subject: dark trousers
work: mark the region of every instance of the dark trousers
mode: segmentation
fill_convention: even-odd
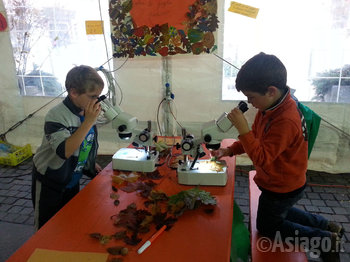
[[[303,197],[303,191],[292,197],[284,198],[274,196],[263,191],[260,195],[257,216],[257,228],[260,233],[273,239],[278,231],[279,231],[283,239],[287,237],[295,237],[295,236],[312,238],[313,237],[330,237],[330,232],[326,231],[328,221],[320,215],[312,214],[296,208],[292,206],[297,203]]]
[[[36,188],[36,179],[32,179],[32,197],[33,205],[35,209],[35,215],[36,215],[35,219],[37,223],[37,229],[41,228],[46,222],[50,219],[66,204],[79,192],[80,188],[79,184],[69,189],[65,189],[62,191],[58,191],[45,185],[44,183],[41,183],[41,189]],[[36,195],[36,191],[40,189],[40,194],[37,202]],[[35,203],[38,203],[38,206],[36,208]]]

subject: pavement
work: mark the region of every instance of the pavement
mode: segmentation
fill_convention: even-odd
[[[0,262],[5,261],[35,233],[34,226],[34,212],[31,200],[31,178],[32,160],[31,158],[14,167],[0,165],[0,256]],[[307,176],[309,185],[306,189],[304,198],[298,202],[297,207],[304,210],[322,215],[331,221],[335,221],[343,226],[346,231],[342,240],[341,262],[350,262],[350,173],[342,174],[330,174],[322,172],[308,171]],[[248,172],[253,169],[253,166],[237,166],[235,177],[235,200],[244,215],[244,221],[248,226],[249,216],[249,195]],[[111,160],[111,156],[102,155],[97,157],[97,162],[104,168]],[[81,179],[81,188],[91,181],[86,176]],[[309,261],[323,261],[313,256],[308,254]]]

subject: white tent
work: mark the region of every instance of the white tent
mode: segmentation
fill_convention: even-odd
[[[114,76],[123,90],[123,110],[135,116],[140,120],[156,122],[157,107],[164,96],[164,78],[166,73],[171,86],[172,91],[175,95],[173,106],[177,121],[191,132],[198,135],[201,123],[217,118],[222,112],[230,110],[237,105],[239,101],[225,101],[221,100],[222,66],[223,61],[211,54],[202,55],[184,55],[165,58],[159,57],[147,57],[130,59]],[[347,133],[350,133],[350,104],[302,102],[331,124],[322,121],[317,139],[309,161],[309,169],[333,173],[349,173],[350,142],[348,137],[332,126],[333,125]],[[51,100],[51,97],[28,97],[20,95],[17,84],[14,59],[13,58],[9,31],[0,32],[0,133],[4,133],[9,128]],[[9,142],[20,146],[30,143],[34,152],[41,142],[43,131],[44,116],[51,107],[61,101],[61,97],[41,110],[13,131],[6,135]],[[99,139],[100,145],[99,154],[113,154],[117,149],[126,145],[117,143],[115,130],[109,124],[99,128]],[[250,164],[250,160],[245,155],[237,158],[237,164]],[[253,108],[245,114],[251,124],[255,114]],[[172,125],[177,135],[181,135],[176,123],[172,118]],[[218,54],[222,55],[220,34],[218,34]],[[117,68],[125,59],[114,59],[114,64]],[[0,13],[5,14],[4,4],[0,0]],[[234,131],[226,136],[235,138],[237,135]],[[219,12],[219,17],[223,15]]]

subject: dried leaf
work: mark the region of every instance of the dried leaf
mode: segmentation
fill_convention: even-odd
[[[149,181],[143,182],[140,181],[135,183],[129,183],[127,186],[120,188],[122,191],[130,193],[135,191],[139,191],[141,196],[145,198],[148,198],[152,190],[157,184],[150,180]]]
[[[103,236],[99,233],[90,233],[89,236],[95,239],[101,240],[99,239]]]
[[[130,231],[135,232],[137,233],[140,229],[142,227],[141,224],[146,217],[152,214],[147,211],[148,210],[136,209],[136,204],[131,204],[125,209],[120,211],[115,221],[115,225],[119,227],[123,227]]]
[[[119,240],[124,238],[125,236],[126,238],[126,231],[120,231],[116,232],[113,236],[116,240]]]
[[[108,243],[112,238],[112,236],[104,235],[100,238],[100,243],[103,245]]]
[[[150,201],[151,200],[160,201],[166,201],[170,198],[163,192],[157,191],[156,190],[152,190],[149,196]]]
[[[128,182],[132,183],[137,181],[139,177],[140,176],[135,173],[132,172],[128,174],[124,173],[122,173],[118,175],[112,175],[112,181],[117,184],[122,184],[126,182]]]
[[[127,244],[135,246],[136,245],[140,242],[141,242],[142,239],[137,237],[137,234],[133,234],[131,237],[131,238],[127,236],[127,237],[124,238],[124,242]]]
[[[142,173],[141,175],[141,179],[147,179],[158,180],[162,178],[163,177],[159,172],[157,169],[155,171],[146,173]]]
[[[111,200],[112,199],[116,199],[115,200],[119,199],[120,195],[119,197],[119,194],[117,194],[114,192],[113,191],[110,195]]]
[[[128,248],[121,246],[115,246],[107,248],[107,252],[112,255],[121,255],[126,256],[124,255],[128,254]]]
[[[93,233],[89,234],[89,236],[95,239],[99,240],[100,243],[103,244],[103,245],[108,243],[112,238],[112,236],[107,235],[103,235],[99,233]]]

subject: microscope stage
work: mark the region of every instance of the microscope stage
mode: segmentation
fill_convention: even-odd
[[[113,155],[112,160],[112,165],[113,169],[118,170],[132,171],[143,172],[151,172],[155,171],[159,153],[158,152],[150,154],[150,159],[147,159],[148,155],[144,149],[128,148],[122,148]]]
[[[221,186],[225,186],[227,182],[227,171],[226,173],[227,167],[225,161],[220,161],[220,168],[215,168],[216,161],[204,160],[200,160],[195,164],[194,169],[190,170],[182,165],[179,166],[177,170],[178,180],[178,184],[191,185],[204,185]]]

